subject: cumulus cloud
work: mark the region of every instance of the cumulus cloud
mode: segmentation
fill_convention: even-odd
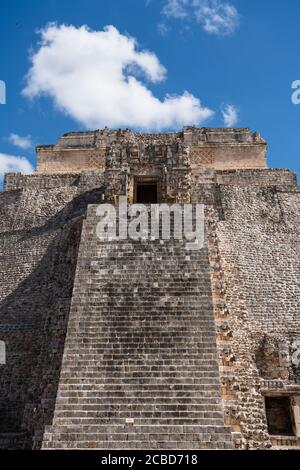
[[[30,162],[24,157],[17,156],[0,153],[0,188],[2,187],[3,178],[5,173],[17,173],[30,174],[34,172],[34,169]]]
[[[166,78],[166,70],[155,54],[146,50],[140,50],[135,39],[122,34],[114,26],[108,26],[102,31],[94,31],[85,26],[78,28],[73,26],[50,24],[40,32],[41,42],[38,49],[31,57],[31,67],[27,75],[27,82],[23,94],[31,98],[43,95],[50,96],[58,108],[78,121],[88,128],[111,127],[128,127],[157,130],[193,124],[200,124],[213,115],[211,110],[202,106],[201,101],[186,90],[181,96],[168,95],[160,101],[149,88],[149,82],[158,83]]]
[[[8,138],[8,140],[11,144],[24,150],[28,150],[28,149],[32,148],[33,144],[32,145],[32,140],[30,135],[26,136],[21,136],[17,134],[13,133],[11,133]]]
[[[227,105],[223,107],[222,112],[224,123],[225,127],[233,127],[237,124],[238,120],[238,112],[237,108],[233,105]]]
[[[239,15],[236,9],[233,5],[226,3],[220,2],[216,0],[208,2],[204,2],[195,0],[194,3],[196,8],[195,13],[197,20],[202,24],[205,31],[212,34],[223,35],[233,34],[239,25]]]
[[[239,25],[240,21],[240,16],[235,6],[229,3],[218,0],[164,0],[164,5],[162,11],[163,14],[169,17],[180,18],[186,18],[196,20],[203,28],[208,33],[218,35],[229,35],[235,32]]]

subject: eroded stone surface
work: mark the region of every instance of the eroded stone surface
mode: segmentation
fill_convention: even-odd
[[[300,199],[295,175],[289,171],[268,169],[265,160],[266,144],[260,136],[245,129],[204,129],[186,128],[180,133],[148,134],[108,130],[67,134],[54,146],[38,147],[38,166],[35,175],[8,174],[5,179],[5,191],[0,194],[0,251],[0,340],[6,343],[7,365],[0,365],[0,448],[129,448],[164,448],[230,448],[232,440],[238,449],[300,446],[300,372],[296,347],[300,338],[299,301],[300,246],[299,231]],[[205,205],[207,242],[204,251],[185,259],[178,241],[105,244],[99,248],[94,237],[95,223],[94,206],[106,202],[117,204],[120,196],[126,196],[129,203],[135,202],[136,181],[155,180],[158,190],[158,202],[201,203]],[[294,436],[269,436],[264,401],[264,395],[289,397],[295,420]],[[117,393],[113,402],[108,384]],[[153,386],[152,401],[146,399]]]

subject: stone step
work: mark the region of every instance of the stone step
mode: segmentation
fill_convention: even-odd
[[[131,391],[126,392],[122,390],[118,391],[107,390],[102,392],[98,392],[96,398],[94,394],[89,395],[84,394],[80,396],[73,393],[71,394],[61,394],[59,391],[58,399],[64,399],[73,400],[73,403],[84,403],[88,400],[95,400],[95,404],[100,402],[96,400],[105,400],[108,404],[110,399],[114,400],[119,398],[122,399],[126,398],[128,400],[148,398],[150,399],[154,396],[160,397],[161,396],[165,397],[165,399],[171,399],[175,400],[188,397],[191,400],[205,400],[209,398],[214,399],[219,398],[220,395],[219,390],[200,391],[188,392],[175,390],[169,389],[171,390],[158,391],[155,395],[151,392],[143,390],[139,391],[134,391],[134,393]]]
[[[73,361],[75,357],[77,362],[83,365],[89,363],[88,359],[93,360],[104,360],[115,359],[117,360],[123,357],[127,354],[134,357],[134,353],[136,355],[140,354],[140,351],[136,350],[125,352],[120,352],[117,350],[115,353],[104,352],[97,354],[91,354],[87,352],[86,357],[82,359],[72,354],[71,357],[67,356],[63,359],[66,365],[69,361]],[[195,359],[202,362],[208,362],[214,359],[216,351],[207,353],[201,353],[197,350],[193,350],[188,356],[189,359]],[[173,361],[178,357],[179,360],[183,358],[184,350],[183,352],[179,347],[178,352],[174,353],[175,352],[170,353],[164,350],[158,355],[162,360],[165,356],[167,358],[172,357]],[[154,357],[159,353],[156,351],[152,353]]]
[[[130,319],[131,321],[144,322],[150,325],[154,322],[153,328],[159,329],[160,325],[167,321],[179,322],[183,319],[187,319],[201,327],[212,332],[209,328],[213,326],[213,324],[207,313],[206,309],[199,309],[193,302],[187,302],[184,306],[180,305],[172,311],[158,302],[154,311],[153,306],[145,304],[132,307],[126,303],[126,307],[131,310],[126,312],[125,306],[115,300],[116,304],[109,305],[105,302],[104,304],[94,303],[90,305],[85,311],[86,317],[81,312],[76,319],[70,321],[71,326],[81,323],[86,323],[87,326],[100,325],[112,325],[119,322],[121,326]],[[105,317],[109,312],[112,316]],[[186,325],[187,329],[190,326]]]
[[[171,382],[176,380],[176,377],[161,376],[157,376],[154,373],[153,376],[143,377],[139,376],[131,377],[127,375],[123,377],[117,376],[113,377],[109,376],[103,377],[102,380],[97,383],[95,381],[89,384],[85,383],[78,383],[78,381],[75,383],[61,383],[60,390],[78,391],[103,390],[103,383],[145,383],[146,380],[148,384],[149,383],[153,383],[155,381],[162,381],[170,384]],[[202,380],[206,383],[215,383],[219,385],[219,380],[216,376],[215,378],[211,377],[208,378],[206,377],[194,379],[187,375],[185,378],[184,374],[181,378],[181,380],[187,383],[191,380]]]
[[[97,395],[102,392],[124,391],[125,394],[130,391],[137,392],[141,391],[162,392],[170,390],[177,391],[184,391],[188,390],[191,392],[193,391],[206,390],[210,392],[214,390],[219,391],[220,387],[219,383],[207,384],[188,383],[162,384],[132,384],[120,383],[114,384],[106,383],[108,384],[103,384],[103,388],[99,390],[83,390],[85,391],[78,390],[74,391],[70,390],[61,390],[58,396],[64,396],[66,393],[70,396],[89,396]]]
[[[133,402],[125,403],[82,403],[78,404],[71,402],[67,402],[61,401],[58,397],[56,411],[71,410],[78,411],[98,411],[131,410],[139,412],[146,411],[187,411],[212,414],[212,413],[220,416],[220,412],[215,412],[215,404],[208,405],[204,404],[186,402],[186,403],[153,403],[131,403]]]
[[[222,440],[214,442],[206,442],[202,441],[198,442],[184,441],[179,442],[177,441],[158,441],[156,440],[151,442],[135,441],[120,441],[112,442],[106,441],[100,442],[96,441],[80,442],[55,440],[50,442],[47,441],[43,443],[43,449],[68,450],[78,450],[82,449],[105,450],[192,450],[190,449],[199,450],[231,450],[233,445],[229,442],[225,442]]]
[[[65,370],[64,373],[65,374],[69,372],[78,372],[77,377],[79,373],[78,368],[86,368],[86,371],[93,373],[95,377],[98,377],[100,373],[111,370],[110,367],[113,366],[113,362],[116,362],[116,370],[123,365],[132,366],[132,369],[136,368],[141,361],[137,358],[135,361],[134,359],[127,361],[124,358],[123,362],[120,357],[115,356],[111,358],[105,358],[99,357],[98,359],[90,360],[80,360],[75,358],[64,361]],[[166,363],[166,367],[175,363],[168,361],[168,357],[163,357],[160,362],[162,369]],[[216,370],[215,366],[204,362],[203,365],[203,370],[213,371]],[[154,364],[150,357],[149,359],[141,363],[144,365],[149,366],[149,373]],[[186,367],[188,367],[190,363],[185,363]],[[191,364],[199,366],[199,362],[195,364]]]
[[[184,338],[181,338],[174,344],[176,337],[176,329],[174,335],[173,342],[168,338],[162,336],[159,338],[156,334],[148,337],[145,329],[147,326],[137,324],[128,320],[127,327],[129,322],[132,328],[138,333],[140,331],[139,338],[132,337],[128,336],[118,337],[119,333],[125,333],[126,329],[119,326],[114,327],[112,326],[108,327],[104,326],[94,327],[87,329],[82,329],[79,325],[68,332],[69,335],[79,329],[82,331],[78,337],[78,342],[71,342],[66,349],[66,354],[70,353],[74,354],[80,348],[80,353],[83,350],[90,354],[94,353],[98,353],[100,349],[105,350],[113,350],[112,341],[118,341],[116,349],[125,348],[145,348],[152,350],[158,347],[165,349],[173,349],[177,346],[179,351],[186,349],[191,350],[191,354],[202,352],[203,357],[207,354],[214,354],[217,348],[213,342],[215,338],[211,337],[204,338],[204,332],[197,339],[197,341],[189,340],[184,341]],[[166,330],[164,325],[162,331]],[[152,328],[149,324],[149,330]],[[96,349],[98,351],[92,351]]]
[[[153,306],[141,305],[130,308],[130,312],[127,312],[122,304],[114,305],[109,305],[105,304],[92,305],[85,312],[86,318],[81,310],[76,319],[70,321],[70,327],[74,328],[77,326],[87,327],[100,326],[113,328],[115,326],[126,326],[126,322],[130,321],[139,323],[142,322],[141,326],[147,325],[152,327],[149,333],[158,333],[166,321],[170,322],[170,328],[178,326],[178,323],[183,320],[188,320],[198,327],[197,331],[200,335],[205,333],[212,334],[214,326],[214,324],[208,316],[207,312],[198,308],[191,303],[186,303],[185,306],[178,306],[172,312],[159,303],[153,311]],[[190,330],[192,337],[195,332],[190,324],[186,324],[182,332],[184,337],[186,332]],[[127,328],[128,332],[131,329]]]
[[[88,373],[90,369],[95,372],[103,370],[110,370],[111,366],[115,366],[115,371],[118,371],[121,367],[125,369],[126,368],[131,371],[140,365],[144,367],[148,367],[148,371],[153,370],[153,367],[159,366],[163,369],[165,368],[174,367],[179,361],[179,369],[183,366],[188,367],[190,366],[196,368],[202,367],[203,372],[210,371],[210,372],[215,371],[218,365],[212,361],[212,363],[206,360],[188,360],[184,358],[174,360],[170,359],[171,355],[159,357],[163,355],[148,355],[148,357],[143,360],[141,359],[141,355],[137,355],[137,357],[112,358],[112,359],[104,358],[106,359],[101,358],[96,361],[84,361],[90,363],[90,365],[84,364],[87,367],[86,372]],[[68,366],[65,362],[66,369],[76,372],[76,361],[72,360]],[[80,372],[77,367],[77,372]]]
[[[181,356],[181,354],[188,354],[190,348],[179,347],[175,348],[175,346],[171,347],[164,347],[159,345],[151,347],[131,347],[126,345],[122,345],[117,348],[103,348],[96,350],[87,349],[84,353],[80,352],[67,352],[64,358],[65,364],[74,360],[78,363],[98,361],[107,358],[108,356],[117,357],[121,355],[136,354],[162,355],[165,354],[171,355],[175,349],[176,353],[173,357]],[[215,357],[216,349],[211,349],[198,347],[191,350],[191,354],[196,356],[199,354],[203,360],[209,360]]]
[[[81,425],[101,424],[109,426],[113,424],[125,424],[126,419],[134,419],[136,425],[160,425],[164,426],[171,425],[169,426],[180,425],[185,426],[190,425],[213,426],[220,426],[224,425],[223,419],[217,419],[185,417],[153,417],[153,416],[138,418],[128,413],[121,417],[117,417],[113,415],[100,417],[92,417],[87,414],[82,413],[78,417],[75,412],[73,416],[71,413],[63,412],[64,413],[58,412],[61,413],[56,416],[56,414],[53,422],[54,425],[63,424],[67,423],[72,425],[76,425],[83,426]]]
[[[130,433],[119,433],[111,434],[95,432],[90,432],[88,433],[77,430],[72,432],[56,432],[53,437],[57,440],[66,441],[72,441],[83,442],[87,441],[106,442],[125,441],[130,442],[135,441],[146,442],[150,442],[155,439],[159,441],[174,441],[180,442],[184,441],[195,442],[210,442],[222,439],[225,442],[230,442],[230,438],[226,432],[215,434],[200,433],[198,434],[185,432],[183,433],[171,433],[167,432],[163,433],[157,433],[153,432],[149,434],[144,433],[140,435],[135,433],[134,430]],[[51,443],[51,434],[45,434],[44,439]]]
[[[183,333],[190,331],[193,335],[193,326],[197,326],[199,334],[207,332],[213,333],[214,324],[203,312],[196,308],[192,311],[193,305],[187,304],[185,308],[189,310],[189,315],[183,314],[182,307],[179,307],[180,311],[180,315],[170,312],[168,315],[165,308],[157,306],[155,314],[143,306],[143,314],[140,309],[135,314],[130,316],[124,313],[124,306],[105,309],[98,305],[92,307],[98,309],[94,313],[95,318],[90,318],[90,311],[86,309],[86,318],[78,316],[75,320],[70,320],[70,327],[73,328],[80,326],[88,329],[92,327],[106,326],[111,328],[120,326],[126,328],[122,331],[130,331],[128,319],[133,322],[142,323],[141,326],[151,327],[150,333],[158,333],[162,327],[168,320],[169,324],[169,328],[183,327]],[[182,320],[188,320],[192,322],[191,324],[182,325]],[[105,317],[109,312],[112,316]]]
[[[104,377],[102,380],[102,384],[97,386],[93,385],[89,387],[71,386],[61,387],[62,392],[67,390],[71,392],[82,391],[92,391],[103,390],[108,384],[111,385],[123,386],[124,384],[131,385],[142,385],[140,386],[147,385],[146,386],[161,382],[166,383],[168,387],[175,384],[184,384],[211,385],[216,385],[220,388],[220,383],[218,379],[214,378],[213,379],[205,378],[196,379],[189,377],[182,377],[179,379],[175,377],[165,377],[153,375],[153,377],[135,377],[131,378],[129,377],[125,378],[115,377]]]
[[[172,434],[184,433],[201,434],[213,434],[213,435],[225,433],[230,429],[228,426],[194,425],[175,425],[171,426],[142,424],[138,425],[135,423],[134,425],[125,423],[121,424],[112,424],[108,426],[105,424],[89,425],[82,423],[80,429],[82,433],[93,433],[97,432],[102,433],[105,431],[112,434],[127,433],[131,433],[133,432],[140,435],[149,434],[161,434],[165,433]],[[51,426],[47,425],[45,427],[45,433],[51,436],[52,430],[54,433],[61,432],[66,433],[70,432],[74,433],[78,432],[78,426],[64,424],[62,425],[55,425]]]
[[[112,348],[111,339],[118,340],[122,346],[125,344],[129,346],[138,345],[143,346],[146,341],[153,342],[151,345],[162,344],[171,345],[171,336],[161,335],[160,337],[157,332],[147,334],[147,331],[143,331],[143,330],[136,332],[136,336],[126,335],[126,331],[123,330],[123,336],[118,336],[117,332],[113,332],[113,325],[110,326],[112,327],[98,331],[98,337],[95,338],[88,341],[84,338],[76,342],[68,344],[67,351],[72,350],[76,350],[75,348],[80,346],[88,348],[90,346],[91,348],[104,347],[108,347]],[[190,338],[187,334],[178,338],[174,334],[173,339],[176,337],[176,343],[180,346],[190,347],[194,345],[209,348],[214,351],[217,347],[211,342],[213,337],[212,335],[207,335],[202,331],[197,338]]]
[[[207,406],[219,404],[221,403],[221,399],[215,396],[206,397],[194,396],[184,394],[180,394],[180,396],[174,395],[166,396],[166,393],[162,396],[145,395],[141,396],[138,392],[135,396],[128,396],[127,394],[122,396],[107,394],[105,398],[109,397],[110,401],[109,403],[117,403],[121,404],[130,402],[131,403],[162,403],[166,404],[170,403],[173,404],[175,399],[177,403],[197,403],[200,405],[205,405]],[[81,403],[103,403],[103,397],[82,397],[78,398],[72,397],[64,397],[58,396],[57,403],[64,402],[69,404],[69,400],[75,404],[80,400]]]
[[[223,412],[216,410],[216,405],[209,405],[205,404],[201,405],[197,403],[177,403],[175,399],[173,404],[159,403],[130,403],[132,402],[118,404],[114,403],[77,403],[67,402],[69,403],[61,402],[58,398],[56,410],[59,411],[67,411],[71,410],[78,411],[83,411],[94,412],[92,411],[103,412],[124,411],[130,410],[138,413],[143,412],[161,412],[159,413],[167,412],[184,412],[196,413],[204,417],[223,417]]]
[[[89,347],[97,347],[97,344],[102,343],[107,344],[108,341],[119,341],[119,335],[123,334],[120,338],[120,344],[128,343],[130,345],[134,344],[139,345],[143,345],[145,341],[158,344],[161,343],[167,343],[171,341],[170,337],[158,336],[158,332],[151,329],[151,324],[145,325],[140,322],[130,322],[132,328],[139,337],[130,336],[130,332],[127,321],[127,328],[124,321],[124,327],[117,325],[114,328],[113,324],[109,325],[102,325],[85,328],[81,328],[80,325],[72,326],[68,331],[68,335],[75,334],[80,329],[77,340],[73,340],[72,343],[68,344],[68,350],[73,350],[77,347],[85,346],[88,350]],[[209,336],[204,339],[205,331],[202,330],[196,341],[204,347],[210,346],[214,352],[217,346],[212,342],[215,341],[215,336]],[[188,330],[186,329],[185,333],[186,337],[178,337],[178,346],[186,344],[189,348],[193,343],[193,339],[188,338]],[[169,324],[170,328],[169,329],[174,331],[173,340],[176,340],[177,331],[176,325]],[[167,322],[161,325],[161,333],[165,333],[167,326]],[[198,327],[195,323],[188,326],[192,329]],[[147,337],[147,327],[150,334]]]
[[[111,314],[108,319],[103,319],[108,312],[104,309],[97,306],[97,310],[95,319],[89,319],[89,310],[86,311],[87,318],[78,318],[74,321],[70,320],[70,328],[74,328],[80,326],[84,329],[88,329],[94,327],[98,328],[100,326],[113,328],[118,326],[122,328],[123,331],[130,331],[128,322],[129,318],[131,322],[142,323],[140,326],[151,327],[150,333],[155,333],[159,332],[162,326],[168,321],[169,323],[169,328],[184,327],[182,332],[191,331],[193,334],[193,326],[197,326],[199,333],[213,332],[214,325],[211,320],[204,317],[202,312],[195,309],[193,315],[183,315],[182,312],[178,315],[170,313],[168,316],[165,312],[164,314],[165,309],[161,308],[161,312],[156,312],[155,315],[143,308],[143,315],[140,311],[139,315],[132,316],[124,315],[124,309],[121,305],[119,308],[122,313],[122,315],[118,312],[113,312],[112,309],[108,309]],[[182,325],[182,320],[187,320],[191,321],[191,324]],[[191,311],[192,306],[188,304],[187,308]]]
[[[167,315],[163,308],[161,309],[160,316],[158,312],[154,315],[146,309],[143,309],[143,314],[132,316],[124,314],[124,308],[120,307],[120,312],[112,312],[112,308],[108,309],[98,308],[96,315],[92,319],[87,310],[86,315],[87,315],[86,319],[82,318],[70,322],[70,328],[75,329],[82,326],[83,331],[101,327],[105,330],[99,333],[109,333],[116,328],[122,329],[123,332],[130,331],[129,326],[133,323],[141,327],[141,332],[147,332],[142,327],[146,327],[150,328],[149,333],[154,335],[158,333],[167,321],[169,325],[169,331],[178,328],[181,321],[181,327],[183,327],[182,321],[187,321],[192,322],[186,324],[182,332],[184,337],[188,331],[193,335],[193,327],[197,327],[197,331],[199,331],[200,338],[206,334],[204,333],[210,333],[210,337],[214,330],[214,324],[203,317],[203,312],[196,311],[193,314],[185,315],[181,312],[177,316],[175,313]],[[109,320],[103,320],[102,315],[106,316],[110,312]],[[185,307],[191,310],[192,305]],[[124,315],[124,317],[121,316],[121,311]]]
[[[129,418],[133,419],[139,423],[149,420],[156,420],[156,422],[161,423],[161,420],[171,420],[182,419],[187,423],[191,420],[196,423],[195,419],[198,420],[198,424],[215,425],[220,425],[224,424],[222,412],[202,411],[196,411],[196,406],[193,410],[186,409],[163,409],[152,407],[154,408],[147,407],[143,410],[135,410],[134,407],[130,408],[123,405],[119,407],[108,404],[106,408],[99,405],[98,407],[84,406],[72,409],[69,404],[69,408],[65,405],[57,408],[55,412],[55,423],[58,418],[64,418],[67,422],[70,417],[75,419],[84,418],[82,419],[89,418],[95,423],[101,423],[101,420],[111,419],[120,422]]]
[[[127,321],[112,323],[107,324],[100,321],[90,325],[81,326],[80,323],[72,324],[68,330],[68,335],[74,334],[80,330],[78,334],[78,339],[86,338],[87,340],[99,337],[100,340],[102,336],[105,337],[109,335],[112,339],[116,335],[126,332],[130,332],[128,319]],[[176,337],[176,331],[185,321],[170,319],[170,321],[165,320],[165,322],[161,321],[158,326],[154,320],[145,322],[142,320],[130,320],[130,327],[135,330],[140,330],[141,335],[145,335],[147,329],[155,335],[158,331],[159,328],[162,333],[167,330],[174,330]],[[185,331],[199,329],[200,334],[206,334],[202,324],[197,321],[193,322],[186,323]],[[209,328],[211,332],[213,327]]]
[[[125,380],[129,378],[137,378],[144,379],[144,377],[156,377],[168,379],[173,378],[179,374],[180,374],[180,377],[190,377],[190,372],[183,369],[172,370],[163,372],[158,367],[150,369],[149,367],[143,366],[140,371],[138,367],[136,369],[124,368],[124,370],[119,370],[115,368],[111,371],[107,369],[106,379],[112,378],[113,379],[119,378],[121,382],[124,379]],[[102,378],[94,378],[93,374],[88,374],[81,382],[75,377],[62,378],[60,382],[61,386],[66,385],[77,385],[82,386],[86,385],[88,387],[95,385],[102,385]],[[217,371],[200,371],[197,367],[193,369],[193,375],[197,378],[219,378]]]
[[[179,320],[185,317],[192,320],[196,320],[201,324],[213,325],[212,319],[209,316],[209,311],[212,306],[208,305],[199,306],[199,298],[196,296],[185,297],[185,303],[176,303],[174,306],[166,305],[163,294],[156,295],[154,299],[144,299],[140,298],[134,302],[134,294],[131,295],[131,299],[126,302],[121,294],[119,299],[116,295],[112,299],[112,293],[100,302],[95,295],[95,298],[87,297],[85,310],[83,309],[84,303],[84,296],[82,296],[82,301],[76,304],[78,309],[78,315],[75,319],[70,319],[71,323],[80,320],[88,322],[90,320],[100,322],[111,323],[111,318],[120,319],[120,321],[125,321],[130,317],[138,320],[142,319],[149,322],[148,317],[145,317],[144,313],[147,312],[150,320],[155,319],[160,324],[162,318]],[[183,291],[171,297],[185,296],[185,292]],[[102,313],[107,313],[111,312],[112,317],[103,316]]]
[[[92,373],[88,373],[86,377],[82,378],[75,376],[71,378],[67,376],[61,378],[61,385],[62,389],[69,386],[75,388],[82,388],[87,390],[91,390],[94,386],[97,388],[101,388],[103,381],[103,377],[105,377],[106,381],[110,379],[115,380],[119,379],[121,383],[124,381],[130,380],[131,377],[135,379],[139,377],[141,381],[145,379],[145,377],[150,377],[151,379],[158,378],[160,379],[165,378],[165,382],[169,382],[169,379],[174,379],[177,372],[167,374],[164,376],[157,371],[154,371],[150,369],[144,368],[143,373],[137,370],[131,372],[128,368],[126,371],[119,371],[115,369],[112,371],[108,369],[106,371],[102,370],[103,375],[99,377]],[[198,375],[196,370],[195,372],[195,377],[205,379],[219,379],[216,371],[203,373]],[[186,377],[185,376],[190,378],[190,375],[183,373],[182,378]]]
[[[120,370],[127,370],[129,375],[141,364],[144,368],[148,368],[149,374],[158,363],[161,367],[161,368],[173,366],[175,362],[164,359],[155,362],[152,360],[142,362],[140,359],[132,360],[120,360],[116,361],[112,360],[103,360],[96,362],[89,366],[85,365],[86,377],[91,377],[98,378],[100,374],[106,373],[110,373],[113,371],[117,372]],[[69,378],[71,372],[74,377],[83,379],[85,376],[83,371],[78,370],[76,361],[74,361],[69,364],[64,364],[65,368],[61,376],[63,378]],[[203,372],[217,372],[217,365],[204,363],[203,366]],[[191,366],[195,368],[199,368],[199,362],[195,363],[186,362],[182,361],[181,364],[187,367]]]
[[[144,443],[153,441],[155,439],[162,442],[180,442],[184,441],[193,442],[211,442],[222,439],[225,442],[230,442],[229,434],[224,432],[216,434],[199,433],[199,434],[185,432],[183,433],[171,433],[167,432],[163,433],[157,433],[153,432],[148,434],[136,434],[134,430],[130,433],[118,433],[110,434],[95,432],[84,433],[78,430],[73,432],[58,432],[53,436],[56,440],[65,441],[71,441],[83,442],[88,441],[112,443],[118,441],[120,442],[125,441],[129,442],[136,441],[144,442]],[[50,440],[47,442],[51,442],[51,433],[48,437],[46,433],[44,436],[45,440]]]
[[[154,362],[149,354],[148,358],[143,361],[138,357],[130,359],[121,359],[121,356],[112,356],[106,357],[104,354],[104,357],[100,357],[92,360],[80,360],[75,357],[64,361],[65,370],[64,373],[65,374],[71,371],[80,373],[79,368],[86,368],[87,373],[88,372],[94,373],[96,378],[102,372],[109,371],[115,361],[115,370],[118,370],[118,367],[127,366],[132,370],[136,368],[140,363],[145,366],[149,366],[149,373],[152,367],[156,365],[158,361]],[[174,364],[174,362],[167,359],[172,355],[164,355],[160,354],[161,358],[159,362],[162,368],[167,367]],[[203,361],[203,371],[207,370],[211,372],[216,370],[216,366],[212,364],[209,364],[209,361]],[[197,366],[201,365],[201,362],[191,363],[182,361],[181,364],[187,367],[190,365]],[[180,360],[179,356],[177,360]]]
[[[155,378],[154,382],[140,383],[137,381],[132,382],[128,380],[128,381],[121,382],[117,379],[115,382],[107,381],[103,381],[102,385],[88,388],[73,387],[65,386],[60,388],[60,392],[59,396],[65,395],[67,393],[71,395],[77,394],[77,392],[81,396],[85,396],[91,393],[97,396],[98,392],[105,391],[110,390],[108,391],[119,390],[121,389],[127,392],[129,390],[135,391],[146,390],[153,390],[157,391],[159,385]],[[191,386],[189,385],[200,385],[212,390],[219,390],[220,385],[217,379],[213,382],[202,382],[196,379],[190,379],[190,381],[185,380],[185,383],[175,382],[170,381],[166,384],[161,384],[166,386],[163,388],[159,388],[159,390],[164,390],[165,388],[175,390],[181,390]],[[199,390],[200,386],[195,389]],[[184,388],[181,388],[183,384]],[[194,388],[191,390],[195,390]]]
[[[105,362],[101,361],[98,364],[94,362],[93,366],[85,366],[86,372],[86,376],[82,371],[78,371],[77,363],[74,360],[74,364],[64,364],[65,368],[61,376],[62,380],[68,379],[71,375],[75,378],[79,380],[84,380],[84,377],[98,379],[104,375],[102,374],[110,374],[113,372],[117,372],[120,370],[127,370],[127,374],[131,374],[134,370],[135,371],[139,364],[139,361],[119,361],[115,363],[113,360],[108,361],[106,360]],[[203,371],[213,373],[217,373],[217,366],[211,365],[203,365]],[[144,368],[148,366],[149,375],[154,367],[153,363],[147,362],[146,364],[145,362],[141,364],[145,367]],[[172,366],[175,363],[171,363],[166,360],[160,362],[161,367],[164,368],[164,362],[166,363],[166,367]],[[199,363],[197,364],[192,364],[193,367],[199,367]],[[190,364],[186,362],[185,366],[189,367]]]

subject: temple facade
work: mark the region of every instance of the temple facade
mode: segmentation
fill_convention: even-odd
[[[37,170],[33,175],[6,174],[4,190],[0,195],[0,347],[5,353],[0,361],[0,448],[7,449],[278,449],[300,447],[300,192],[295,174],[287,169],[269,169],[266,160],[267,144],[261,136],[246,129],[201,129],[186,126],[181,132],[152,134],[107,129],[90,132],[75,132],[64,135],[56,145],[37,146]],[[129,206],[143,204],[148,207],[204,206],[204,241],[201,249],[188,251],[171,230],[170,239],[141,235],[140,239],[98,239],[99,206],[109,204],[117,208],[122,196]],[[193,212],[193,223],[197,223],[197,212]]]

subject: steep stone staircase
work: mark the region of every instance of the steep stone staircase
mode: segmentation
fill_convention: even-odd
[[[182,241],[98,241],[96,235],[96,206],[89,206],[81,241],[69,323],[53,425],[46,428],[43,443],[44,449],[186,449],[231,449],[232,443],[230,431],[225,427],[220,395],[220,387],[207,250],[187,251]]]

